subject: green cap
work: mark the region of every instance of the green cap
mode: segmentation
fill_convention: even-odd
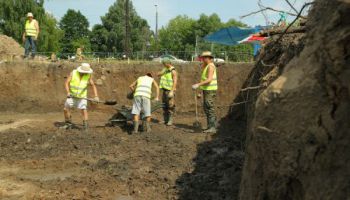
[[[162,64],[171,64],[172,63],[170,59],[168,58],[163,58],[162,60]]]

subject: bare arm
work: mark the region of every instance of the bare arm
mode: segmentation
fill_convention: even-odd
[[[65,82],[65,87],[67,95],[68,96],[70,96],[70,86],[69,85],[72,78],[72,73],[70,73],[70,74]]]
[[[23,43],[25,42],[25,38],[26,34],[24,30],[22,37]]]
[[[197,84],[200,86],[209,84],[213,79],[214,71],[215,66],[212,64],[210,64],[208,68],[208,76],[206,80],[199,83]]]
[[[95,97],[98,97],[98,94],[96,86],[93,80],[92,75],[89,80],[90,85],[92,86]]]
[[[133,91],[135,91],[135,88],[137,84],[137,81],[135,81],[128,87]]]
[[[157,73],[158,78],[159,77],[163,75],[164,73],[164,68],[163,70]]]
[[[159,87],[156,81],[154,79],[153,84],[153,85],[156,89],[156,100],[159,100],[159,93],[160,95]]]
[[[177,72],[174,70],[172,71],[173,85],[172,90],[175,91],[176,91],[178,78],[177,76]]]
[[[40,24],[36,21],[35,20],[35,25],[37,32],[36,38],[38,38],[40,30],[39,25]]]

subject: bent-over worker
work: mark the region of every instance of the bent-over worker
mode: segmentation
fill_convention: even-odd
[[[157,83],[153,78],[152,73],[148,73],[144,76],[140,77],[128,87],[134,92],[133,107],[132,106],[133,121],[133,125],[134,127],[132,133],[138,133],[140,115],[142,111],[146,119],[145,124],[146,122],[146,132],[151,132],[150,122],[151,120],[151,102],[152,90],[152,86],[156,88],[156,96],[155,100],[158,101],[159,99],[159,87]]]

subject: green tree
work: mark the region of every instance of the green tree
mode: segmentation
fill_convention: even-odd
[[[105,16],[101,17],[102,23],[101,25],[95,25],[92,30],[91,39],[92,47],[94,51],[125,52],[124,48],[126,35],[125,34],[125,0],[117,0],[109,9],[108,13]],[[150,38],[151,33],[150,28],[146,20],[141,18],[137,13],[133,6],[132,2],[129,0],[129,17],[130,19],[129,24],[131,31],[130,41],[129,46],[132,51],[140,51],[146,49],[146,45]]]
[[[220,18],[217,14],[213,14],[209,16],[205,15],[206,14],[201,14],[194,27],[196,29],[194,29],[196,33],[197,36],[202,37],[206,36],[208,34],[216,31],[223,27],[223,23],[222,23]]]
[[[41,30],[41,40],[39,40],[38,44],[38,48],[44,51],[49,52],[53,52],[57,53],[57,52],[61,51],[61,45],[60,41],[63,36],[63,31],[58,28],[57,25],[57,20],[50,14],[46,14],[45,23],[42,24],[40,28]]]
[[[24,26],[26,19],[26,15],[28,12],[32,12],[35,18],[39,23],[41,31],[38,40],[38,51],[46,52],[51,51],[59,51],[59,45],[58,41],[62,35],[56,24],[56,20],[50,15],[45,12],[44,6],[44,0],[0,0],[0,32],[15,39],[20,43],[22,43],[22,35],[24,31]]]
[[[202,38],[209,34],[217,31],[222,28],[233,26],[246,27],[243,23],[233,19],[231,19],[226,22],[222,22],[219,16],[216,14],[209,15],[201,14],[198,20],[191,19],[187,16],[178,16],[171,20],[170,20],[168,24],[159,31],[159,39],[160,49],[164,52],[173,53],[180,58],[189,59],[194,56],[195,52],[199,53],[200,51],[209,50],[213,50],[213,53],[222,58],[228,57],[232,60],[239,60],[236,54],[232,52],[245,52],[249,53],[252,49],[251,45],[247,45],[229,46],[213,44],[203,41]],[[231,52],[227,54],[224,52]],[[196,39],[197,41],[197,47],[196,44]]]
[[[194,27],[196,23],[197,22],[193,19],[192,19],[185,15],[180,15],[169,21],[168,25],[159,30],[159,39],[162,52],[163,51],[185,51],[185,50],[190,48],[194,49],[195,39],[195,34]]]
[[[76,11],[71,9],[69,9],[65,15],[62,18],[59,24],[59,26],[64,32],[64,36],[61,40],[62,48],[62,52],[65,53],[70,53],[75,52],[77,47],[84,46],[86,51],[89,50],[85,47],[90,47],[91,45],[89,39],[90,32],[89,29],[89,23],[87,19],[80,11]]]

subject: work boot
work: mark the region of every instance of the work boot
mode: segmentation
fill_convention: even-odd
[[[146,132],[149,133],[151,132],[151,129],[150,122],[145,121],[146,125]]]
[[[132,134],[137,134],[138,132],[139,126],[139,122],[137,121],[133,121],[133,129]]]
[[[61,127],[60,128],[68,130],[72,129],[73,124],[72,124],[71,120],[65,120],[65,124]]]
[[[207,127],[202,129],[202,131],[206,131],[207,130],[211,128],[209,127],[211,127],[209,118],[206,118],[207,123]]]
[[[202,132],[205,133],[216,133],[217,131],[215,127],[210,127],[210,128]]]
[[[171,115],[169,115],[168,122],[165,124],[168,126],[172,126],[173,124],[173,116]]]
[[[209,122],[208,125],[209,126],[207,130],[203,131],[205,133],[215,133],[217,132],[216,127],[216,118],[212,118],[207,121]]]
[[[164,124],[167,124],[169,120],[169,116],[168,113],[164,112],[166,113],[163,114]]]
[[[84,120],[83,123],[83,130],[86,131],[89,129],[88,121],[86,120]]]

